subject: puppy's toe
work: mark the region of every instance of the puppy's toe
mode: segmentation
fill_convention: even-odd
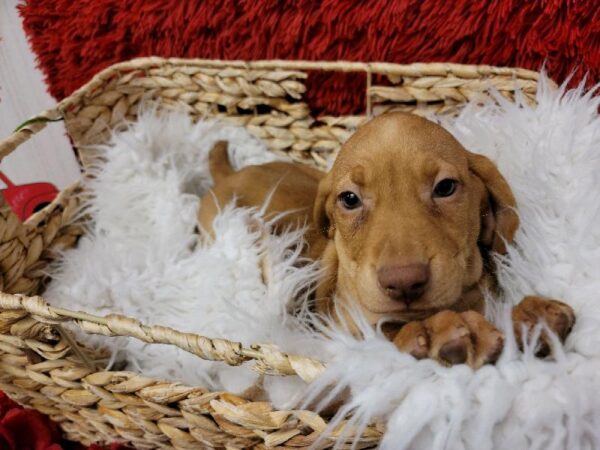
[[[449,365],[461,364],[467,362],[469,355],[468,346],[469,348],[468,336],[464,337],[456,338],[442,345],[438,352],[438,358]]]
[[[568,305],[562,302],[555,300],[550,300],[546,306],[546,315],[545,319],[550,329],[554,331],[562,342],[564,342],[570,333],[575,322],[575,317],[574,310]]]
[[[479,367],[484,364],[496,362],[500,355],[504,347],[504,336],[500,331],[480,314],[474,311],[467,311],[460,314],[471,331],[471,335],[475,349],[475,355],[473,363],[473,367]]]
[[[560,301],[534,296],[527,296],[517,306],[513,308],[512,315],[515,334],[521,347],[524,340],[523,329],[529,338],[533,332],[534,327],[541,321],[545,322],[549,329],[558,336],[561,342],[564,342],[569,334],[575,322],[575,315],[573,309],[568,305]],[[540,337],[539,347],[536,351],[537,356],[546,356],[550,351],[550,338],[544,330]]]
[[[441,311],[423,322],[428,332],[430,339],[430,356],[443,364],[447,365],[460,364],[465,363],[472,366],[474,358],[474,349],[470,331],[467,325],[458,313],[451,311]]]
[[[419,359],[429,357],[445,365],[467,364],[473,368],[477,368],[484,364],[496,362],[503,348],[504,339],[502,333],[498,330],[480,314],[473,311],[458,313],[451,311],[442,311],[423,321],[411,322],[403,326],[394,339],[394,343],[401,351],[409,353]]]
[[[429,336],[422,322],[418,321],[414,321],[406,324],[402,327],[396,336],[393,341],[397,348],[403,352],[411,354],[414,358],[421,359],[427,357],[429,353]]]

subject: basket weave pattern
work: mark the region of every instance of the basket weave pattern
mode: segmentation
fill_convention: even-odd
[[[4,203],[0,208],[0,388],[22,404],[42,411],[60,424],[68,438],[87,444],[94,442],[124,442],[139,448],[306,448],[315,442],[327,426],[327,418],[310,411],[276,411],[266,402],[254,402],[226,392],[214,392],[169,381],[152,379],[130,372],[101,370],[107,352],[93,351],[76,342],[64,324],[69,323],[88,333],[109,336],[127,336],[147,342],[175,345],[201,358],[237,365],[252,359],[259,373],[284,376],[297,375],[308,383],[324,370],[324,364],[298,355],[285,354],[272,345],[244,346],[240,343],[179,332],[170,328],[140,324],[137,320],[115,314],[105,317],[50,307],[40,296],[47,281],[46,268],[58,250],[75,245],[85,228],[76,212],[85,193],[78,183],[60,193],[55,201],[22,224]],[[109,67],[55,107],[29,120],[0,144],[1,159],[52,121],[63,120],[85,170],[97,158],[90,145],[107,142],[109,131],[136,117],[140,103],[157,100],[163,108],[185,108],[193,118],[219,117],[246,127],[252,134],[263,140],[272,151],[289,155],[292,159],[324,168],[351,133],[370,116],[393,110],[423,113],[456,114],[467,100],[487,98],[491,87],[510,100],[518,89],[530,103],[534,103],[539,74],[527,70],[450,64],[421,64],[403,65],[380,63],[186,60],[153,58],[136,59]],[[306,77],[314,70],[365,72],[365,94],[367,110],[364,115],[314,118],[303,98]],[[359,448],[376,447],[384,430],[378,425],[370,425],[359,438]],[[322,442],[322,448],[330,448],[344,431],[344,421]],[[372,83],[374,79],[386,81],[380,85]]]

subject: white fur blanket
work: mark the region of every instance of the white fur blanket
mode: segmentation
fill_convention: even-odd
[[[215,243],[199,246],[194,231],[198,197],[211,186],[206,167],[206,154],[216,140],[227,139],[237,166],[272,160],[263,145],[239,128],[213,122],[191,123],[184,114],[161,115],[147,112],[101,149],[106,159],[88,185],[95,195],[89,205],[94,221],[76,249],[66,251],[51,273],[54,279],[45,295],[53,304],[100,314],[119,312],[149,323],[166,325],[212,337],[224,337],[245,343],[274,342],[282,349],[319,358],[328,363],[328,371],[308,387],[295,378],[267,377],[266,388],[276,406],[291,406],[290,390],[305,398],[316,395],[333,381],[339,389],[350,386],[351,398],[336,419],[350,412],[359,427],[375,418],[388,422],[382,448],[486,449],[585,449],[600,448],[600,250],[600,141],[599,98],[580,89],[553,91],[542,82],[536,109],[500,100],[482,107],[467,107],[456,120],[439,119],[468,149],[488,155],[495,160],[512,187],[518,200],[521,227],[498,273],[505,294],[504,305],[512,305],[528,294],[539,294],[561,299],[574,307],[578,320],[564,349],[556,347],[554,359],[535,359],[530,348],[520,354],[510,339],[498,363],[474,371],[463,365],[445,368],[430,360],[419,361],[399,352],[379,334],[365,326],[363,340],[358,340],[339,330],[330,332],[328,338],[305,331],[306,314],[289,314],[300,291],[315,278],[317,265],[295,267],[298,255],[293,246],[301,237],[301,230],[277,237],[261,234],[253,225],[262,219],[259,211],[226,207],[217,219]],[[92,341],[115,347],[115,358],[127,358],[131,369],[153,376],[239,392],[254,383],[256,375],[249,370],[204,361],[171,347],[143,344],[132,339],[97,338]],[[511,338],[506,307],[499,307],[495,318]],[[262,281],[260,263],[269,271],[268,284]]]

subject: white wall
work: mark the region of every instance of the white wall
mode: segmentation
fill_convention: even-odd
[[[0,139],[7,137],[20,123],[44,110],[51,108],[56,102],[46,91],[41,72],[35,66],[34,57],[28,46],[16,7],[18,0],[0,0]],[[65,133],[62,122],[51,123],[43,130],[2,161],[0,168],[16,185],[39,181],[48,181],[61,189],[77,179],[79,174],[78,165]],[[4,186],[0,181],[0,187]]]

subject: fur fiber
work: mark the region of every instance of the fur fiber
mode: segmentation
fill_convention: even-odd
[[[491,156],[510,183],[519,204],[521,226],[507,256],[499,259],[499,279],[504,291],[503,299],[490,299],[490,314],[507,335],[506,347],[498,363],[474,371],[463,365],[447,368],[429,360],[418,361],[397,351],[380,333],[363,324],[364,339],[353,338],[341,328],[310,334],[305,326],[310,317],[307,313],[289,314],[290,309],[303,309],[293,298],[315,279],[317,265],[294,267],[299,257],[292,244],[302,239],[298,230],[276,237],[265,234],[259,211],[225,208],[215,225],[216,241],[209,245],[199,245],[193,232],[198,196],[210,186],[205,157],[214,141],[228,139],[237,166],[272,159],[263,146],[240,129],[213,122],[192,123],[182,114],[161,115],[148,112],[101,150],[108,161],[97,169],[97,177],[89,186],[95,194],[88,206],[95,220],[77,248],[66,252],[55,268],[47,296],[51,303],[96,313],[122,312],[148,323],[158,323],[210,336],[237,339],[244,343],[271,342],[286,350],[317,357],[328,363],[328,370],[307,388],[295,378],[266,377],[264,386],[276,406],[290,407],[316,400],[324,403],[347,386],[352,394],[332,423],[350,413],[359,428],[376,418],[387,423],[382,449],[430,448],[435,449],[591,449],[600,447],[600,305],[597,298],[600,287],[600,153],[600,98],[582,89],[554,91],[542,82],[536,109],[499,100],[482,108],[467,107],[456,120],[439,119],[468,149]],[[131,367],[148,375],[241,392],[257,379],[251,371],[205,362],[175,349],[128,340],[120,340],[115,359],[127,358]],[[557,344],[552,359],[535,359],[531,342],[522,354],[516,348],[509,321],[509,308],[527,294],[538,294],[561,299],[574,307],[578,320],[564,348]],[[114,345],[115,339],[93,338],[94,342]],[[268,275],[263,283],[261,265]]]

